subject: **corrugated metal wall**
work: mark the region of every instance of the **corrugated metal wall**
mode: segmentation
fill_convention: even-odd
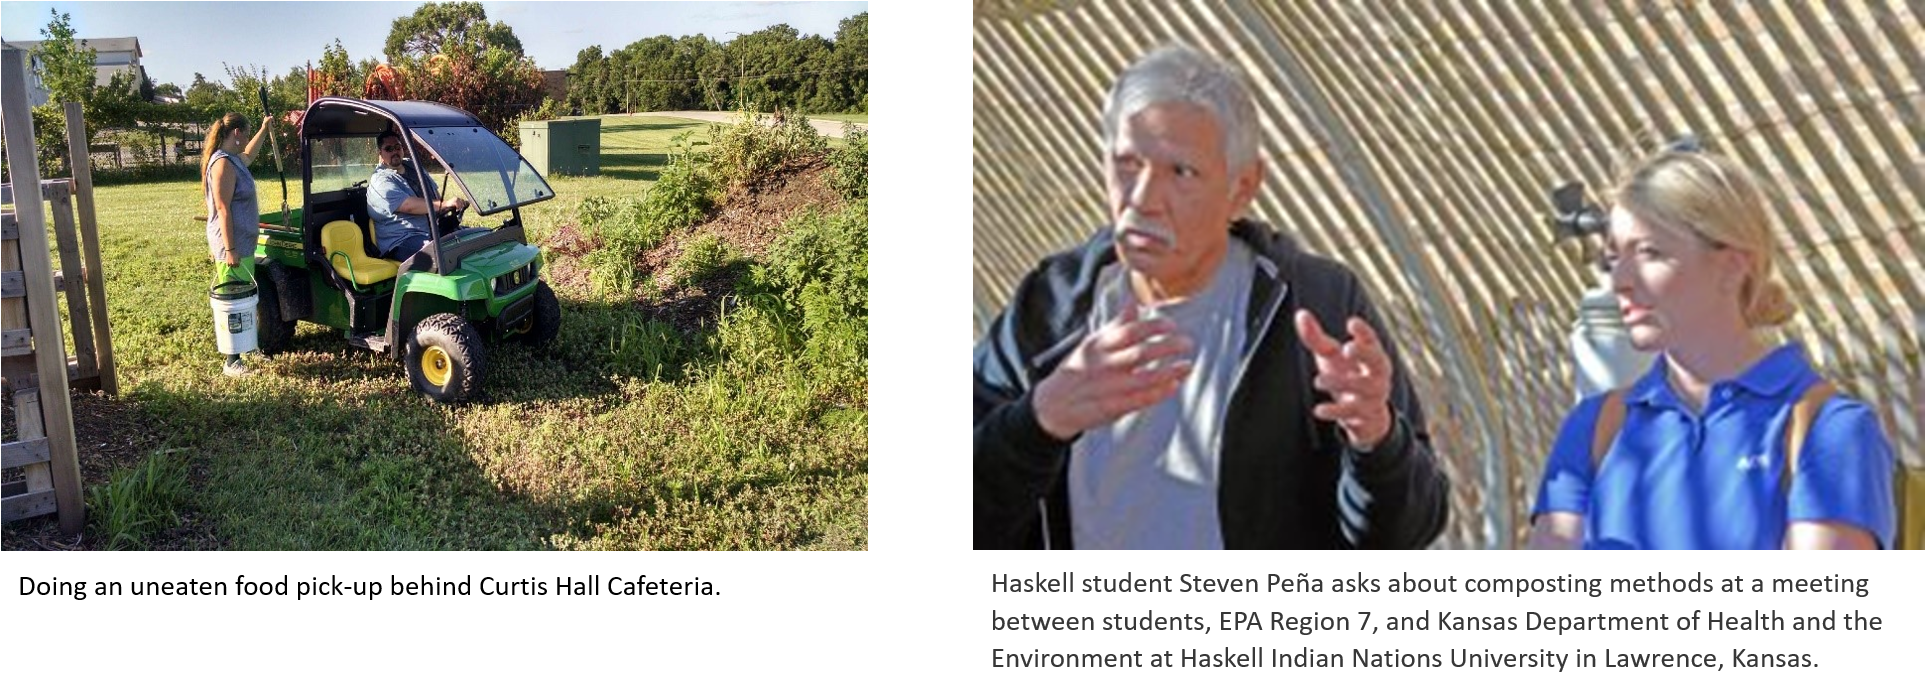
[[[1116,72],[1150,49],[1175,39],[1239,65],[1257,89],[1268,181],[1253,213],[1360,272],[1391,321],[1433,421],[1438,445],[1455,479],[1454,521],[1441,546],[1510,547],[1520,536],[1543,459],[1573,396],[1566,344],[1579,296],[1591,280],[1577,246],[1555,243],[1546,219],[1549,188],[1568,179],[1605,187],[1629,154],[1685,131],[1751,167],[1777,188],[1783,275],[1802,310],[1785,335],[1803,341],[1827,374],[1849,391],[1875,404],[1906,465],[1922,463],[1922,7],[1920,2],[1465,2],[978,2],[974,29],[975,322],[979,332],[1038,258],[1075,244],[1104,219],[1099,131],[1103,96]]]

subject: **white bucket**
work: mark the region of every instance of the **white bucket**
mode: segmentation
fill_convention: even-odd
[[[256,308],[258,303],[257,288],[253,283],[236,280],[215,286],[209,294],[215,325],[215,330],[220,353],[232,355],[255,351],[257,342]]]

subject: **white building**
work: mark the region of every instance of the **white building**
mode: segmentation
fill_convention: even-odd
[[[40,60],[30,52],[28,48],[18,44],[38,42],[23,42],[5,41],[4,48],[8,51],[18,50],[29,63],[26,91],[29,104],[35,107],[48,101],[48,93],[41,75],[42,66]],[[12,79],[13,75],[5,75],[4,79]]]
[[[79,39],[79,50],[84,51],[90,48],[96,51],[95,65],[97,86],[104,87],[108,85],[115,74],[123,71],[133,73],[135,89],[146,80],[146,73],[140,64],[141,52],[137,37]],[[36,106],[47,103],[49,95],[40,75],[41,66],[38,58],[32,56],[32,51],[41,41],[5,41],[6,46],[26,51],[31,59],[31,73],[27,86],[29,104]]]

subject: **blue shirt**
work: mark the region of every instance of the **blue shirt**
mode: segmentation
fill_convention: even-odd
[[[1779,481],[1785,469],[1786,431],[1794,404],[1817,378],[1799,344],[1780,346],[1736,379],[1713,385],[1703,412],[1696,416],[1669,387],[1664,357],[1627,391],[1625,423],[1595,474],[1591,451],[1594,428],[1605,395],[1585,399],[1567,417],[1547,463],[1534,514],[1562,511],[1583,515],[1586,548],[1697,549],[1774,549],[1781,548],[1786,527],[1792,521],[1834,521],[1868,530],[1882,547],[1891,547],[1896,524],[1892,485],[1896,458],[1873,412],[1863,403],[1838,395],[1825,402],[1809,428],[1789,491],[1782,492]]]
[[[426,239],[431,237],[431,222],[426,214],[408,215],[397,210],[408,197],[421,197],[432,202],[439,196],[433,180],[424,180],[429,194],[423,195],[415,191],[416,170],[412,162],[404,161],[402,173],[383,167],[377,167],[369,182],[367,202],[379,252],[385,255],[412,235]]]

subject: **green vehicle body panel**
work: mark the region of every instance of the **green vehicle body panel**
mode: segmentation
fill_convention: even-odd
[[[265,211],[260,214],[260,220],[263,226],[259,243],[257,247],[257,261],[264,259],[272,259],[285,266],[294,267],[304,267],[306,263],[303,258],[302,235],[299,230],[285,231],[266,227],[270,224],[297,229],[301,229],[302,211],[299,207],[290,210],[287,220],[283,220],[280,211]]]
[[[393,280],[395,304],[391,306],[391,315],[398,315],[404,331],[430,315],[443,312],[455,313],[473,322],[481,323],[499,317],[504,308],[532,294],[539,282],[531,281],[507,294],[495,296],[492,288],[495,278],[508,274],[539,259],[540,250],[533,246],[517,243],[501,243],[496,247],[475,252],[462,258],[456,270],[444,276],[414,270]],[[328,285],[316,271],[308,271],[306,275],[313,311],[307,321],[343,330],[352,329],[347,298]],[[302,251],[302,235],[295,231],[284,231],[263,227],[256,260],[272,260],[290,268],[309,269]],[[300,228],[301,210],[292,209],[286,224],[278,211],[261,214],[261,223]]]
[[[351,320],[347,299],[342,293],[327,285],[324,279],[314,272],[307,272],[313,312],[306,320],[345,331],[351,329]]]

